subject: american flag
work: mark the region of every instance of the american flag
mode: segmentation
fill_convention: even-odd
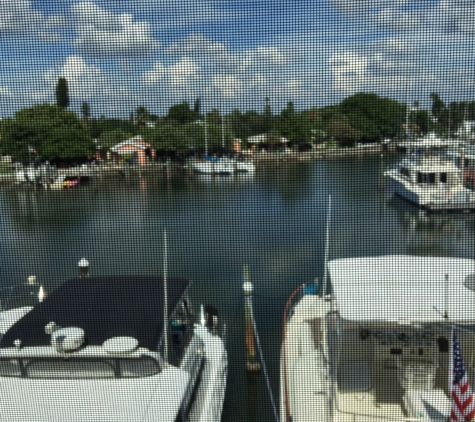
[[[471,421],[475,415],[475,401],[474,403],[471,387],[468,378],[459,343],[453,329],[452,336],[452,340],[450,378],[450,391],[452,398],[451,420],[459,422],[464,421]]]

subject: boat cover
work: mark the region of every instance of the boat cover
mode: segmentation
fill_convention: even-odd
[[[340,259],[330,261],[328,265],[332,288],[341,317],[350,321],[380,321],[402,323],[446,321],[445,315],[447,311],[448,321],[469,323],[475,321],[475,293],[467,287],[467,280],[474,277],[475,269],[475,260],[470,259],[397,255],[387,255],[387,256]]]
[[[100,346],[107,339],[118,336],[129,336],[137,339],[140,347],[144,347],[150,350],[156,350],[164,327],[163,319],[164,305],[164,278],[140,276],[81,277],[69,280],[49,295],[46,299],[13,325],[0,340],[0,348],[13,347],[15,339],[20,339],[22,347],[45,346],[50,345],[50,335],[45,334],[45,326],[50,322],[55,322],[58,327],[81,327],[85,333],[85,344]],[[189,283],[186,279],[168,278],[167,287],[169,316],[183,295]]]

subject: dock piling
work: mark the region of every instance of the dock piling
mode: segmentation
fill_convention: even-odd
[[[244,280],[243,287],[245,299],[245,330],[246,352],[246,367],[248,372],[258,372],[261,368],[259,363],[256,358],[255,337],[253,319],[252,300],[253,284],[249,281],[248,268],[246,265],[244,268]]]

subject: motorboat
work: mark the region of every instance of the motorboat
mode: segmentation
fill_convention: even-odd
[[[234,164],[235,172],[240,172],[253,173],[255,170],[255,164],[250,160],[241,158],[237,158],[234,160]]]
[[[419,148],[400,161],[396,167],[384,172],[391,190],[402,197],[420,207],[435,211],[470,210],[475,208],[475,192],[465,186],[463,170],[458,167],[452,160],[448,159],[439,152]]]
[[[227,379],[227,353],[217,310],[211,305],[195,308],[190,291],[190,283],[185,279],[135,276],[77,277],[64,283],[37,305],[3,310],[0,314],[0,395],[2,399],[1,417],[3,421],[220,421]]]
[[[280,371],[280,420],[284,422],[315,421],[363,422],[370,421],[445,421],[450,419],[451,403],[449,388],[452,341],[452,333],[456,332],[465,364],[469,381],[474,379],[474,333],[469,326],[474,322],[475,296],[475,260],[468,259],[395,255],[338,259],[329,262],[327,266],[332,290],[311,284],[299,288],[290,297],[285,309]]]
[[[229,160],[226,158],[220,158],[205,156],[205,159],[196,159],[191,161],[190,166],[192,170],[198,173],[209,174],[230,174],[234,173],[234,166],[231,160]]]

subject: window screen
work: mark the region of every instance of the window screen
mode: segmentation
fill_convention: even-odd
[[[0,312],[0,412],[5,420],[158,420],[289,421],[438,420],[473,418],[472,405],[457,405],[451,395],[475,381],[471,312],[475,313],[474,251],[475,163],[474,35],[475,3],[459,0],[306,0],[110,1],[1,0],[0,5]],[[59,287],[71,281],[117,276],[117,283],[103,292],[77,287],[78,297],[61,300]],[[151,302],[124,288],[122,278],[151,277],[158,279]],[[31,308],[42,307],[54,300],[68,308],[21,325]],[[172,279],[188,280],[178,295]],[[140,339],[157,339],[144,346]]]

